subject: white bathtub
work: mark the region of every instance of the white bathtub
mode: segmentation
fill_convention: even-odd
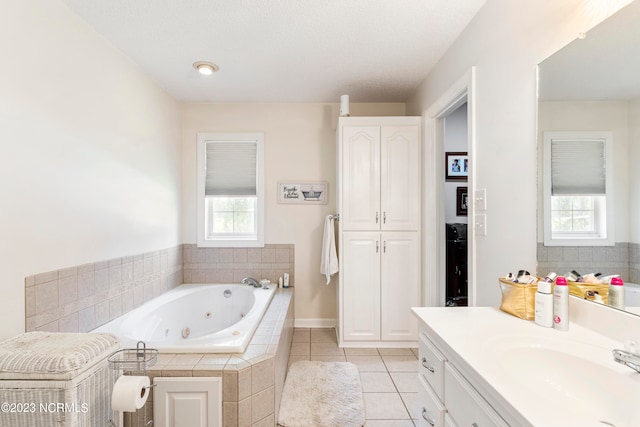
[[[147,348],[154,348],[165,353],[242,353],[250,341],[264,314],[277,288],[272,284],[268,290],[240,284],[183,284],[151,300],[130,312],[94,330],[93,332],[111,332],[120,338],[123,348],[135,348],[138,341],[145,341]]]

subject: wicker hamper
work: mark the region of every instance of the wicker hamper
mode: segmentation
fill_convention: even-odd
[[[119,348],[119,341],[111,334],[28,332],[0,343],[0,427],[96,427],[107,426],[108,420],[114,417],[110,407],[111,392],[118,373],[108,367],[107,357]]]

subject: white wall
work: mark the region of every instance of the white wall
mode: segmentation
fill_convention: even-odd
[[[417,90],[415,95],[407,104],[408,114],[422,114],[450,87],[472,67],[476,66],[476,119],[475,176],[475,188],[487,188],[487,235],[476,238],[477,305],[497,305],[501,299],[496,277],[523,267],[533,272],[536,268],[536,64],[600,21],[612,11],[600,12],[594,9],[596,3],[579,0],[489,0]]]
[[[544,131],[609,131],[613,132],[614,174],[614,226],[615,242],[629,242],[629,142],[629,103],[625,101],[550,101],[539,103],[538,116],[538,144],[542,144]],[[543,216],[541,211],[538,217],[538,242],[544,242]],[[538,195],[538,206],[542,206],[543,199],[542,178],[539,182]],[[542,177],[542,149],[538,149],[538,174]]]
[[[444,133],[444,152],[468,152],[468,143],[467,108],[467,104],[465,103],[445,118]],[[457,188],[467,186],[467,181],[450,181],[445,183],[445,223],[467,223],[469,219],[465,216],[457,216],[456,208],[457,198]]]
[[[629,181],[629,188],[627,193],[629,200],[629,242],[636,243],[640,243],[640,184],[640,153],[640,98],[629,102],[629,155],[628,159]]]
[[[196,133],[201,132],[265,132],[265,243],[272,244],[283,243],[295,243],[295,319],[336,319],[336,279],[328,287],[319,269],[324,217],[336,211],[336,132],[338,109],[336,104],[292,103],[272,104],[189,104],[184,107],[182,140],[183,148],[183,229],[184,243],[196,243]],[[277,204],[276,190],[278,181],[297,181],[329,181],[329,203],[325,205],[313,205]],[[350,104],[351,115],[405,115],[405,105],[393,104]]]
[[[135,66],[57,0],[28,1],[4,0],[0,3],[0,51],[3,57],[0,72],[0,234],[0,340],[24,331],[24,279],[27,275],[170,247],[180,243],[180,120],[179,105],[154,84]]]

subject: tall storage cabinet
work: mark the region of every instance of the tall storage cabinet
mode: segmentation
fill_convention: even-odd
[[[340,346],[403,346],[417,342],[417,324],[409,309],[420,304],[420,151],[421,127],[419,117],[349,117],[340,119],[338,133],[338,176],[339,187],[338,202],[340,215],[339,232],[340,271],[338,292],[339,308],[338,322]]]

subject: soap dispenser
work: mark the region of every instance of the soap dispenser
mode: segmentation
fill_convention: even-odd
[[[569,298],[568,300],[569,291],[566,278],[562,276],[558,276],[555,283],[553,301],[553,310],[554,314],[553,318],[554,322],[554,329],[562,331],[567,331],[569,328]]]

